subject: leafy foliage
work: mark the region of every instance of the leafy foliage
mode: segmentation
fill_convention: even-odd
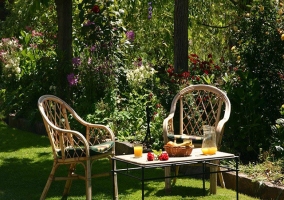
[[[270,145],[271,133],[270,126],[279,115],[278,108],[283,102],[284,97],[283,88],[283,53],[284,55],[283,47],[284,43],[281,39],[281,34],[283,27],[283,16],[278,14],[277,10],[284,8],[269,1],[255,1],[248,12],[240,16],[240,20],[236,23],[232,30],[232,42],[236,45],[232,47],[232,53],[235,55],[237,80],[232,80],[225,86],[232,104],[232,113],[226,131],[224,143],[227,149],[231,149],[236,152],[240,153],[242,158],[248,160],[257,158],[259,148],[268,149]]]
[[[136,140],[142,141],[145,137],[147,125],[146,118],[146,106],[151,109],[151,134],[154,148],[159,149],[162,145],[162,123],[170,107],[171,101],[178,90],[187,85],[200,83],[216,85],[227,92],[232,104],[232,111],[230,119],[226,126],[223,145],[224,150],[240,153],[242,159],[257,159],[258,148],[268,149],[278,145],[277,141],[282,138],[277,132],[271,132],[270,126],[280,117],[278,110],[284,99],[283,86],[283,44],[284,36],[282,0],[277,6],[274,1],[267,0],[247,1],[226,1],[216,0],[189,1],[189,49],[188,72],[179,74],[172,71],[173,65],[174,1],[170,0],[160,1],[88,0],[73,1],[73,52],[72,69],[59,64],[60,56],[57,51],[56,7],[53,1],[16,0],[6,6],[10,13],[6,20],[0,23],[0,34],[2,38],[18,41],[21,48],[8,55],[17,57],[19,63],[20,73],[14,73],[9,77],[5,71],[3,59],[1,63],[0,106],[5,115],[15,111],[18,117],[39,120],[36,105],[38,97],[45,93],[59,95],[60,81],[57,77],[58,71],[65,70],[69,84],[67,90],[73,95],[67,100],[78,113],[89,121],[107,124],[115,131],[118,139],[131,141]]]

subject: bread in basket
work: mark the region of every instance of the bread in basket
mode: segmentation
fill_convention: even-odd
[[[168,153],[169,157],[181,157],[190,156],[191,153],[194,146],[191,141],[184,142],[180,144],[178,144],[174,142],[170,141],[165,145],[164,146],[165,151]]]

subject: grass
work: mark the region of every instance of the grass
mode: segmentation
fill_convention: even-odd
[[[11,200],[38,200],[46,182],[52,166],[52,162],[51,148],[49,142],[48,137],[42,136],[8,127],[5,123],[0,123],[0,199]],[[236,195],[235,191],[225,189],[218,187],[216,195],[209,195],[209,182],[206,180],[206,191],[207,195],[203,197],[202,185],[202,181],[197,179],[180,178],[172,189],[171,194],[165,194],[164,189],[164,182],[160,180],[146,182],[145,189],[145,199],[178,200],[182,199],[201,200],[228,200],[235,199]],[[118,174],[119,198],[125,200],[135,200],[141,199],[141,184],[134,179]],[[112,199],[112,177],[103,177],[92,180],[93,190],[93,199],[97,200]],[[85,199],[85,188],[84,181],[73,181],[73,182],[68,200],[81,200]],[[64,181],[57,181],[52,183],[47,195],[47,200],[56,200],[61,199],[61,195],[64,187]],[[96,165],[101,167],[93,170],[110,170],[110,166],[107,159],[96,162]],[[247,200],[251,200],[256,199],[245,195],[240,194],[238,199]],[[162,169],[150,170],[150,174],[164,173]],[[63,166],[59,169],[58,174],[64,174],[66,168]],[[80,167],[78,170],[82,170]]]

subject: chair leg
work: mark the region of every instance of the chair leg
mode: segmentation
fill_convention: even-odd
[[[72,183],[72,179],[68,179],[65,184],[63,195],[64,196],[68,196],[68,194],[69,194]],[[70,164],[70,165],[68,173],[68,177],[71,177],[73,173],[75,170],[75,168],[76,164]]]
[[[47,181],[43,191],[41,195],[40,200],[45,200],[46,196],[51,184],[54,179],[54,175],[56,170],[58,166],[54,160],[53,166]]]
[[[218,176],[220,183],[221,187],[224,188],[226,187],[225,184],[223,177],[222,172],[219,172],[218,175]],[[219,171],[221,170],[219,166],[218,168],[218,172]]]
[[[179,166],[175,166],[175,174],[178,175],[179,171]],[[174,177],[173,180],[172,185],[175,185],[176,183],[177,177]]]
[[[92,192],[91,177],[91,164],[90,160],[87,160],[86,163],[85,175],[86,177],[86,200],[91,200],[92,198]]]

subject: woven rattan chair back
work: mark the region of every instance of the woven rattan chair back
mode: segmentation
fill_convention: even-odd
[[[164,138],[164,142],[167,143],[168,141],[169,135],[190,135],[193,140],[198,139],[202,140],[203,134],[202,125],[208,125],[216,127],[216,144],[220,147],[222,138],[224,125],[229,118],[231,110],[231,105],[226,93],[215,87],[210,85],[201,85],[192,85],[185,88],[176,94],[172,102],[169,116],[164,120],[163,129]]]

